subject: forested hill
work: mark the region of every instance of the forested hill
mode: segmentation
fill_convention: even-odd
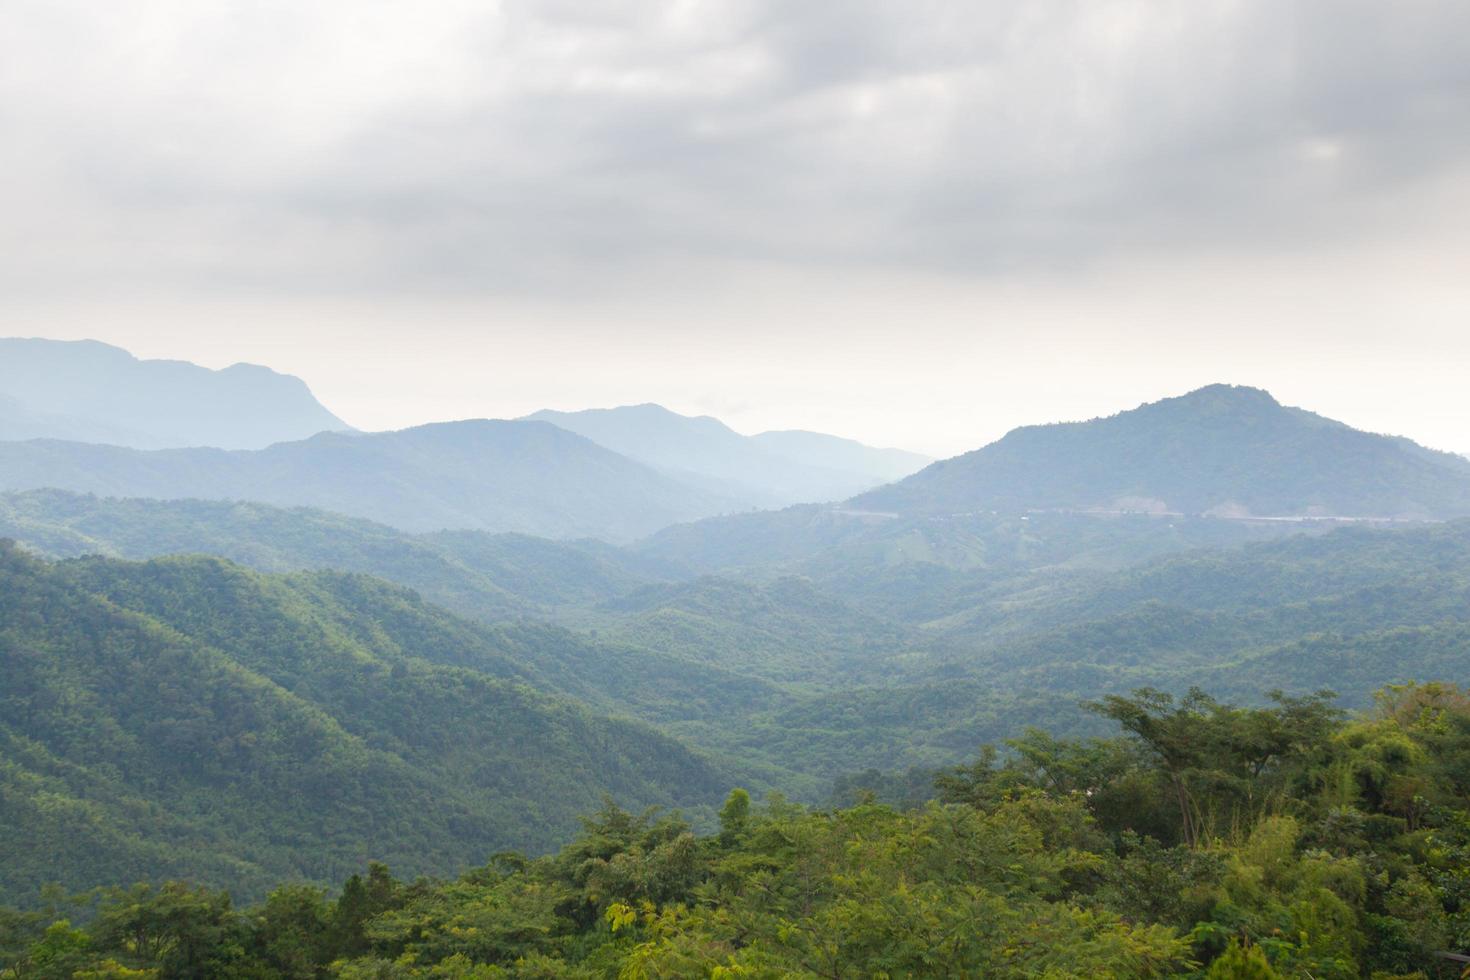
[[[860,496],[849,502],[852,508],[908,514],[961,513],[980,510],[1024,511],[1028,509],[1166,511],[1193,514],[1439,518],[1470,515],[1470,466],[1461,456],[1431,451],[1404,439],[1366,433],[1300,409],[1285,407],[1259,389],[1215,385],[1101,420],[1020,428],[984,448],[933,465],[898,483]]]
[[[1299,693],[1331,686],[1355,706],[1382,684],[1438,676],[1461,679],[1470,668],[1470,522],[1385,529],[1353,526],[1303,535],[1283,525],[1204,519],[1098,518],[1062,514],[934,520],[831,519],[809,508],[684,526],[639,549],[467,532],[414,535],[324,512],[216,502],[117,500],[41,491],[0,497],[0,531],[59,556],[95,551],[140,558],[171,552],[216,552],[266,570],[334,566],[389,578],[492,628],[460,626],[460,645],[510,659],[528,683],[607,713],[634,715],[800,799],[823,799],[834,776],[875,766],[941,765],[1038,720],[1076,732],[1078,700],[1146,684],[1177,691],[1207,679],[1213,688],[1249,701],[1278,686]],[[757,550],[766,544],[773,561],[719,576],[682,570],[685,559],[740,560]],[[778,520],[770,534],[740,542],[741,526]]]
[[[278,879],[336,880],[376,857],[413,872],[454,872],[506,847],[543,850],[563,840],[606,791],[629,805],[708,806],[734,779],[648,726],[606,718],[526,686],[557,666],[496,643],[496,636],[427,606],[411,594],[365,577],[334,574],[266,576],[211,558],[167,559],[140,564],[97,559],[50,564],[0,542],[0,819],[7,830],[0,893],[28,896],[47,881],[79,889],[110,881],[181,876],[253,896]]]
[[[200,449],[145,451],[61,441],[0,442],[0,489],[21,490],[47,487],[116,496],[248,500],[280,505],[317,507],[410,530],[472,529],[521,532],[555,538],[594,537],[628,540],[676,522],[723,512],[732,505],[548,423],[472,420],[373,434],[327,433],[253,452]]]
[[[564,605],[607,600],[675,574],[671,565],[590,539],[561,541],[518,534],[463,531],[414,534],[367,520],[310,508],[285,508],[252,502],[113,498],[48,489],[0,494],[0,533],[50,557],[106,556],[138,560],[180,553],[217,555],[264,572],[328,569],[366,573],[416,589],[432,601],[459,614],[485,622],[545,614]]]
[[[208,446],[230,449],[257,449],[279,442],[303,439],[319,432],[351,428],[320,404],[301,380],[257,365],[239,364],[218,371],[177,360],[140,360],[122,349],[95,341],[0,338],[0,440],[55,438],[145,448]]]

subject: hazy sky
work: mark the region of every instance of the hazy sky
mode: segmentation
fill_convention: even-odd
[[[175,356],[217,366],[248,359],[304,376],[328,406],[361,428],[641,401],[719,415],[739,430],[806,426],[945,455],[977,446],[1019,423],[1098,415],[1218,380],[1267,386],[1286,402],[1443,448],[1470,450],[1470,4],[1464,0],[885,2],[318,0],[0,0],[0,334],[103,338],[145,356]]]

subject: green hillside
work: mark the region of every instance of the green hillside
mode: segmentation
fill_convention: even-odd
[[[819,589],[805,579],[786,577],[764,585],[709,577],[687,582],[646,586],[623,597],[600,604],[596,611],[602,636],[618,639],[637,647],[683,657],[766,680],[826,688],[851,682],[875,658],[881,659],[903,649],[911,641],[914,631],[867,613]]]
[[[638,723],[611,720],[527,686],[537,673],[476,628],[371,579],[344,575],[262,576],[214,558],[165,559],[140,565],[99,559],[50,565],[0,544],[0,738],[3,742],[3,803],[13,856],[0,865],[0,889],[14,896],[56,879],[73,888],[124,878],[181,875],[255,895],[268,879],[338,879],[371,858],[389,859],[412,871],[449,872],[505,847],[544,849],[561,840],[605,792],[632,805],[659,804],[698,808],[714,800],[730,779],[678,744]],[[81,835],[96,842],[84,850],[63,845]]]
[[[979,576],[1010,575],[1032,569],[1120,569],[1153,557],[1198,548],[1222,548],[1327,528],[1324,523],[1250,522],[1208,518],[1164,519],[1135,515],[1107,516],[1060,514],[980,514],[907,516],[860,511],[843,506],[810,505],[777,511],[725,516],[667,528],[632,546],[641,555],[700,572],[765,578],[797,573],[884,601],[899,587],[893,606],[931,601],[938,589]]]
[[[867,799],[833,810],[813,810],[733,789],[719,810],[718,832],[701,834],[677,816],[600,807],[557,853],[534,858],[505,852],[453,879],[405,881],[377,864],[330,891],[283,882],[261,903],[237,909],[229,895],[179,882],[107,889],[94,898],[27,911],[0,909],[0,969],[18,977],[465,978],[842,978],[846,977],[1129,978],[1421,980],[1459,975],[1454,950],[1470,947],[1470,695],[1453,685],[1433,684],[1382,690],[1371,711],[1349,716],[1326,697],[1274,698],[1259,706],[1237,705],[1196,689],[1179,698],[1146,689],[1092,703],[1101,737],[1075,740],[1041,728],[984,748],[962,765],[893,780],[930,801],[893,809]]]
[[[415,588],[422,600],[360,575],[319,573],[283,579],[334,615],[331,626],[381,657],[408,649],[421,658],[505,677],[606,713],[639,717],[764,785],[807,799],[823,799],[833,777],[857,770],[943,764],[1038,720],[1069,730],[1087,730],[1077,700],[1146,683],[1178,691],[1203,680],[1248,700],[1278,686],[1304,692],[1331,686],[1355,704],[1384,682],[1470,675],[1449,638],[1470,616],[1470,522],[1385,529],[1083,515],[977,516],[960,520],[828,520],[811,508],[703,523],[719,529],[761,519],[805,522],[784,538],[796,557],[695,577],[679,571],[710,527],[693,525],[664,532],[638,549],[473,532],[414,535],[321,512],[213,502],[110,500],[49,491],[0,497],[0,525],[37,547],[69,555],[92,549],[143,556],[171,550],[216,551],[269,568],[334,566],[364,570]],[[229,644],[252,625],[216,606],[224,584],[171,583],[156,597],[132,585],[85,584],[241,658],[257,655]],[[1434,671],[1419,669],[1415,636],[1437,652]],[[425,600],[490,622],[476,626],[443,615]],[[69,568],[113,568],[113,563],[81,562]],[[1363,650],[1361,667],[1343,666]]]
[[[1470,577],[1470,520],[1389,530],[1348,526],[1317,534],[1303,534],[1226,549],[1202,549],[1162,556],[1111,572],[1094,572],[1050,582],[1035,570],[987,581],[985,591],[956,590],[947,602],[957,608],[966,601],[970,607],[928,624],[949,634],[1031,633],[1070,623],[1100,620],[1151,604],[1209,614],[1245,616],[1259,628],[1262,622],[1298,604],[1334,602],[1338,608],[1318,613],[1319,622],[1343,626],[1358,621],[1368,628],[1427,603],[1458,611],[1451,597]],[[1398,609],[1375,593],[1385,589],[1401,591]]]
[[[965,746],[1005,737],[1032,723],[1080,733],[1092,723],[1077,707],[1080,700],[1145,685],[1178,691],[1201,683],[1251,702],[1278,688],[1303,694],[1329,687],[1348,704],[1361,705],[1383,685],[1437,677],[1470,681],[1470,521],[1400,530],[1341,529],[1228,549],[1212,549],[1162,557],[1121,570],[1063,574],[1034,569],[985,578],[985,587],[952,591],[946,603],[976,602],[964,612],[928,621],[876,655],[852,648],[824,689],[757,709],[724,737],[742,753],[813,773],[942,764],[964,753]],[[713,736],[681,726],[675,731],[707,741]]]
[[[214,554],[260,571],[277,572],[322,569],[362,572],[408,586],[458,614],[490,622],[555,611],[556,607],[611,598],[673,574],[668,565],[592,540],[558,541],[521,535],[464,531],[412,534],[382,524],[309,508],[284,508],[249,502],[101,497],[58,490],[0,493],[0,537],[9,537],[53,558],[94,554],[138,560],[181,553]]]

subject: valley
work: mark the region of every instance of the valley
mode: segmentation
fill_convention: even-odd
[[[465,423],[387,434],[324,435],[247,454],[207,450],[152,452],[44,441],[0,443],[1,531],[0,813],[23,832],[0,870],[0,893],[26,906],[52,881],[74,891],[131,879],[185,878],[257,902],[279,881],[338,882],[378,859],[405,876],[452,876],[498,852],[553,853],[598,807],[662,808],[700,834],[715,832],[729,788],[816,808],[872,798],[911,807],[942,794],[943,774],[1018,738],[1096,739],[1110,728],[1089,705],[1143,691],[1165,699],[1203,690],[1246,706],[1331,696],[1334,710],[1370,710],[1377,692],[1470,675],[1470,486],[1465,468],[1397,441],[1347,431],[1248,391],[1216,390],[1090,424],[1105,443],[1119,426],[1151,445],[1173,437],[1199,456],[1219,431],[1242,425],[1229,469],[1179,456],[1163,485],[1127,465],[1127,485],[1100,474],[1033,476],[1051,498],[1021,500],[992,490],[1070,463],[1091,438],[1067,434],[1063,456],[1040,435],[1020,461],[1008,441],[846,500],[699,517],[701,491],[662,459],[655,468],[542,422]],[[1289,489],[1271,467],[1283,439],[1332,475],[1328,496],[1315,475]],[[1252,511],[1211,501],[1246,499],[1254,453],[1274,484]],[[1057,497],[1068,481],[1130,496],[1125,507]],[[719,427],[714,447],[736,445],[735,465],[753,450]],[[91,846],[60,859],[63,839],[80,836]],[[1180,497],[1179,480],[1194,465],[1196,486]],[[1333,455],[1344,441],[1356,446],[1352,463]]]
[[[0,8],[0,980],[1470,980],[1470,23],[1467,0],[1386,3],[1076,0],[783,3],[764,0],[17,1]]]

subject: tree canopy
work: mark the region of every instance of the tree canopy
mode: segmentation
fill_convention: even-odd
[[[629,812],[609,801],[582,821],[582,832],[552,856],[496,853],[481,867],[453,880],[399,880],[374,863],[335,891],[284,883],[259,904],[239,909],[225,893],[178,883],[114,888],[71,899],[51,891],[41,909],[0,913],[0,977],[486,978],[989,977],[1425,978],[1458,976],[1459,966],[1439,954],[1470,944],[1470,692],[1446,684],[1386,688],[1371,711],[1347,717],[1324,694],[1240,708],[1196,691],[1177,699],[1147,689],[1096,704],[1122,731],[1107,738],[1063,739],[1035,730],[938,775],[935,800],[903,810],[865,800],[839,810],[812,809],[734,789],[720,810],[718,832],[699,836],[677,812]]]

